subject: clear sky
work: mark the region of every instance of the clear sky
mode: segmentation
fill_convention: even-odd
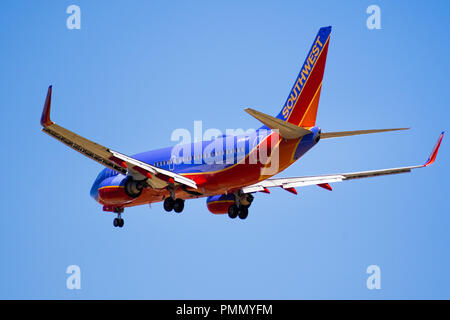
[[[298,197],[282,190],[273,190],[271,194],[257,194],[246,221],[210,214],[203,199],[188,201],[182,214],[166,213],[160,204],[126,209],[124,229],[112,228],[113,215],[105,212],[89,195],[90,186],[102,167],[40,132],[39,120],[48,84],[53,84],[53,121],[102,144],[127,154],[168,146],[173,129],[192,129],[195,120],[203,120],[203,128],[255,128],[260,124],[243,111],[248,106],[273,115],[278,114],[319,27],[333,25],[317,121],[324,131],[334,131],[411,126],[411,131],[325,140],[279,176],[296,176],[378,169],[424,163],[440,132],[449,129],[449,1],[99,1],[2,1],[0,5],[0,104],[2,111],[1,139],[3,178],[1,189],[3,206],[0,228],[0,298],[64,298],[235,299],[450,298],[449,211],[449,137],[445,137],[435,165],[402,175],[359,180],[334,184],[332,193],[314,186],[299,189]],[[381,290],[366,289],[366,267],[375,264],[381,268]],[[66,267],[77,264],[81,269],[81,290],[66,289]],[[81,8],[81,30],[68,30],[66,8],[74,3]],[[368,30],[366,8],[373,3],[381,8],[381,30]]]

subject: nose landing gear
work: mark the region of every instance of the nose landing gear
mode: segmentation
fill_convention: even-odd
[[[116,217],[113,221],[113,225],[114,227],[118,227],[122,228],[124,225],[124,220],[121,216],[124,210],[123,208],[116,208],[115,211],[117,214],[117,219]]]

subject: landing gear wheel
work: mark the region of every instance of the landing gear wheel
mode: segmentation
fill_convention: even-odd
[[[228,208],[228,215],[231,219],[235,219],[238,215],[238,207],[234,204],[232,205]]]
[[[178,198],[174,201],[173,208],[176,213],[181,213],[183,211],[184,207],[184,200],[182,199]]]
[[[246,206],[242,206],[240,207],[239,207],[238,211],[238,215],[240,219],[246,219],[248,215],[248,207]]]
[[[169,197],[164,200],[163,208],[164,206],[165,211],[169,212],[173,210],[174,208],[175,200],[171,197]]]
[[[113,225],[114,227],[118,227],[122,228],[124,225],[124,219],[120,218],[115,218],[113,221]]]

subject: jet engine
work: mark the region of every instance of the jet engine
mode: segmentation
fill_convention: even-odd
[[[222,195],[209,196],[206,201],[207,203],[207,207],[210,212],[214,214],[225,214],[230,212],[228,210],[231,206],[236,204],[235,197],[237,196],[234,194],[220,194]],[[254,198],[252,194],[242,194],[238,195],[239,199],[239,206],[248,208],[251,204]]]
[[[145,187],[145,182],[144,180],[140,181],[133,179],[130,175],[126,180],[124,186],[125,191],[127,195],[133,198],[136,198],[140,196],[144,187]]]

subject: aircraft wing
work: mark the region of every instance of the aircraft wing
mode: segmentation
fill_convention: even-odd
[[[197,189],[196,183],[192,180],[177,174],[151,165],[143,162],[110,149],[78,135],[56,124],[50,120],[52,86],[50,86],[47,94],[41,119],[42,131],[60,141],[73,149],[105,166],[125,175],[127,174],[131,175],[139,180],[147,179],[150,185],[160,188],[167,186],[169,183],[185,185],[192,188]]]
[[[292,188],[313,185],[317,185],[329,190],[332,188],[327,183],[341,182],[341,181],[364,178],[379,176],[396,174],[409,172],[413,169],[425,167],[429,166],[435,161],[444,133],[442,132],[429,157],[426,163],[422,165],[404,167],[378,170],[367,171],[326,175],[301,177],[268,179],[246,187],[242,188],[243,193],[250,193],[259,191],[268,193],[267,188],[276,187],[280,187],[295,194],[297,192]]]

